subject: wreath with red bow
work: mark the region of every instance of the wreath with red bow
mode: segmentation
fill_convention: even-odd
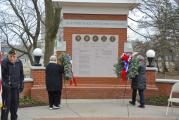
[[[132,56],[125,54],[127,53],[123,53],[119,59],[117,64],[114,64],[114,70],[117,76],[118,77],[122,79],[123,81],[126,80],[131,80],[129,79],[136,77],[134,76],[138,75],[138,72],[139,60],[131,57]]]
[[[70,85],[72,85],[74,83],[75,86],[77,86],[76,78],[73,76],[72,67],[72,63],[71,62],[72,60],[70,55],[68,54],[64,54],[66,53],[62,54],[60,58],[59,59],[61,63],[64,68],[64,79],[66,80],[70,80]]]

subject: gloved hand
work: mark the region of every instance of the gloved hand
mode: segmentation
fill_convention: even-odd
[[[19,89],[19,93],[21,93],[22,92],[24,88],[24,84],[22,84],[24,83],[20,84]]]
[[[8,83],[4,82],[2,82],[2,88],[3,90],[7,90],[10,86],[9,87]]]

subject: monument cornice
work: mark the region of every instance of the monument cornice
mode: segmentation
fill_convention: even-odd
[[[82,0],[52,0],[55,6],[58,7],[62,7],[60,8],[67,6],[76,6],[91,7],[95,7],[93,6],[100,7],[116,7],[129,8],[129,10],[131,10],[135,8],[135,7],[139,5],[139,1],[137,0],[84,0],[86,1]]]

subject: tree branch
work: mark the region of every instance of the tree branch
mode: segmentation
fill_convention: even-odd
[[[17,16],[20,20],[24,28],[25,32],[26,32],[33,38],[34,37],[32,33],[30,33],[30,32],[27,25],[25,23],[23,19],[19,13],[17,9],[14,4],[13,4],[11,0],[7,0],[9,1],[12,8]]]
[[[136,31],[129,26],[127,27],[130,29],[134,32],[146,38],[147,39],[151,39],[151,38],[140,33]]]

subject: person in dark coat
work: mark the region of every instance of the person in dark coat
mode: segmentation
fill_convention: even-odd
[[[138,107],[144,108],[145,107],[144,96],[144,91],[146,87],[146,75],[145,77],[146,69],[145,60],[143,56],[139,55],[138,54],[137,58],[139,61],[138,75],[136,75],[133,79],[132,77],[132,81],[131,86],[133,91],[132,92],[132,101],[129,101],[130,104],[135,105],[136,100],[136,96],[137,92],[138,91],[140,98],[140,105]]]
[[[46,67],[46,88],[48,92],[49,104],[50,109],[56,109],[60,108],[61,100],[62,85],[63,83],[62,78],[63,72],[64,74],[63,69],[63,67],[61,65],[57,64],[57,60],[56,56],[51,56],[50,59],[50,61]]]
[[[17,112],[19,105],[19,93],[23,91],[23,83],[24,79],[23,66],[22,62],[18,59],[17,59],[16,55],[16,51],[13,49],[11,49],[8,53],[8,54],[7,58],[3,59],[2,64],[2,98],[3,106],[1,109],[1,120],[8,120],[8,115],[10,110],[11,116],[11,120],[17,120],[18,114],[17,116]]]

